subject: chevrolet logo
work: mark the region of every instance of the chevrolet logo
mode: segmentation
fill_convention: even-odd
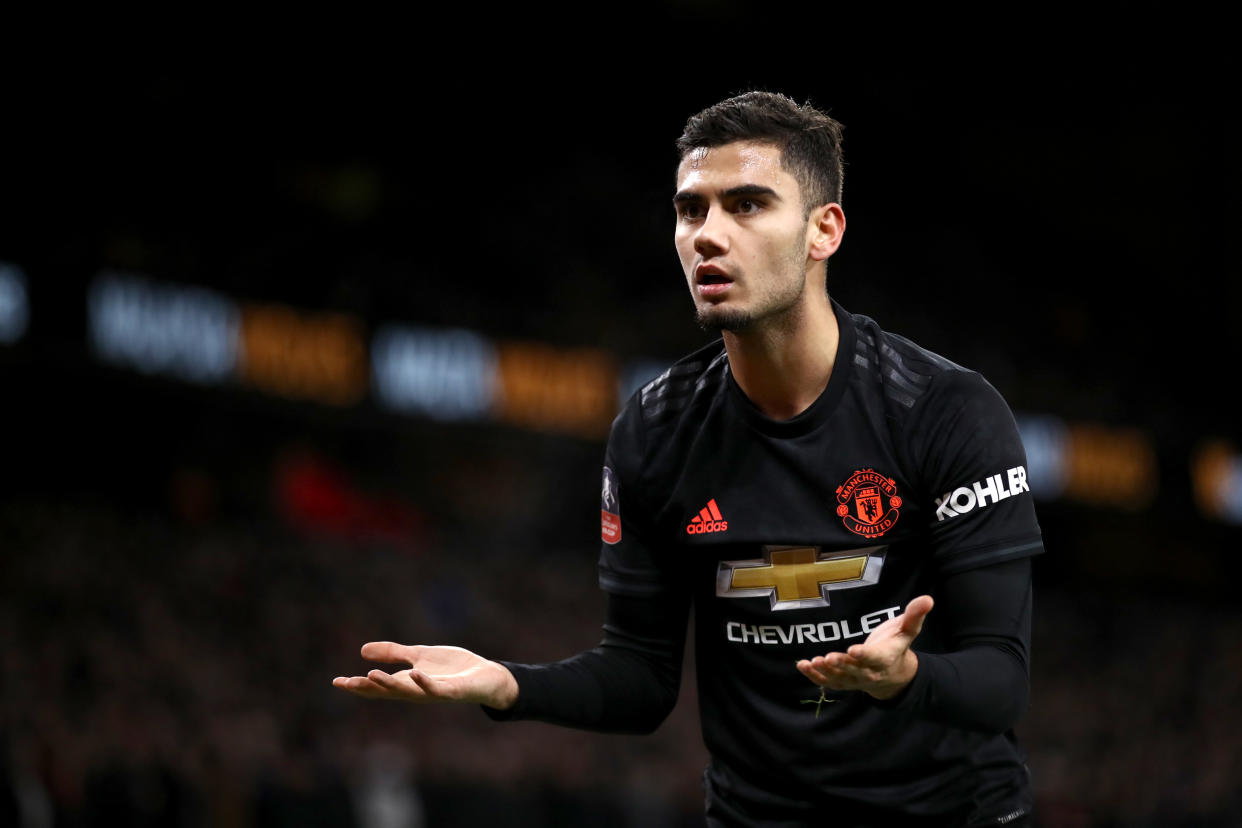
[[[729,598],[770,597],[772,611],[829,606],[829,590],[853,588],[877,583],[888,546],[882,546],[825,553],[815,546],[765,546],[763,559],[718,562],[716,596]]]

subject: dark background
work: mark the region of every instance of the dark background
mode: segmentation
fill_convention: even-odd
[[[356,648],[365,640],[446,641],[517,661],[558,659],[596,642],[601,602],[593,576],[600,441],[493,424],[451,425],[386,412],[371,399],[343,408],[281,399],[239,386],[207,388],[101,365],[86,347],[86,287],[103,268],[137,273],[162,283],[207,286],[235,300],[357,314],[371,330],[386,322],[470,328],[492,338],[605,349],[622,360],[671,360],[701,344],[672,244],[673,143],[688,115],[736,91],[769,88],[827,109],[845,125],[847,239],[829,267],[829,291],[848,308],[986,375],[1017,411],[1142,432],[1156,448],[1159,486],[1149,502],[1098,507],[1063,499],[1039,503],[1048,554],[1038,560],[1032,707],[1017,732],[1030,751],[1042,825],[1232,825],[1242,811],[1237,795],[1241,616],[1233,599],[1239,529],[1200,512],[1192,495],[1191,460],[1204,441],[1240,439],[1229,393],[1237,370],[1240,189],[1237,57],[1212,43],[1222,23],[1153,3],[946,18],[928,9],[895,31],[888,13],[760,14],[741,5],[685,3],[592,20],[515,11],[478,21],[354,21],[308,35],[301,20],[243,37],[169,25],[154,45],[124,32],[13,52],[0,85],[0,258],[26,272],[32,319],[23,340],[1,348],[4,474],[0,476],[1,766],[0,818],[45,814],[57,824],[390,824],[360,815],[368,802],[425,814],[428,824],[610,824],[696,824],[702,761],[689,676],[677,714],[654,738],[604,737],[524,724],[497,727],[469,708],[424,710],[365,703],[332,690],[331,676],[363,670]],[[337,505],[307,513],[290,490],[309,479]]]

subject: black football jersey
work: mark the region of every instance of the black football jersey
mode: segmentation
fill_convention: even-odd
[[[775,801],[818,808],[873,803],[905,813],[943,813],[953,801],[1025,789],[1026,770],[1013,737],[934,720],[858,692],[822,693],[793,667],[798,659],[848,649],[922,593],[936,597],[938,583],[954,573],[1038,554],[1043,546],[1026,477],[1026,459],[1012,415],[999,393],[978,375],[834,305],[840,328],[838,353],[829,383],[814,405],[790,421],[772,421],[747,399],[732,377],[722,341],[686,357],[634,395],[614,423],[604,466],[600,584],[609,593],[630,596],[681,596],[692,603],[703,737],[712,756],[708,785],[745,789]],[[913,648],[918,652],[945,652],[946,640],[934,609]]]

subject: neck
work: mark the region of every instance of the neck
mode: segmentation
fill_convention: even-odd
[[[765,415],[778,420],[788,420],[809,408],[826,388],[834,366],[839,338],[839,327],[828,296],[820,291],[814,300],[799,303],[785,315],[765,321],[763,325],[739,332],[725,331],[723,337],[732,373],[741,390]]]

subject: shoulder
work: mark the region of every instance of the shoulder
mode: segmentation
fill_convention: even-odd
[[[857,379],[877,386],[889,402],[906,409],[913,409],[932,389],[963,383],[967,385],[982,379],[978,374],[896,333],[882,329],[873,319],[864,315],[845,313],[845,321],[852,324],[856,342],[854,361]]]
[[[717,341],[679,360],[632,395],[613,422],[606,452],[606,475],[615,474],[628,483],[631,493],[630,500],[653,498],[666,480],[679,466],[674,458],[690,444],[700,429],[705,409],[720,397],[728,382],[727,358],[722,341]]]
[[[939,420],[974,406],[1006,407],[1000,394],[979,372],[963,366],[896,333],[882,329],[871,317],[845,312],[844,321],[852,324],[855,339],[854,380],[882,398],[885,411],[891,419],[906,423],[930,419]]]
[[[705,400],[714,398],[726,387],[728,375],[728,358],[722,341],[718,340],[680,359],[660,375],[645,385],[632,396],[622,413],[636,418],[645,430],[666,428]]]
[[[1002,395],[981,373],[959,364],[900,335],[885,330],[867,316],[846,313],[843,318],[851,323],[856,341],[852,385],[870,412],[882,414],[895,448],[907,469],[916,477],[935,487],[942,484],[941,475],[949,471],[957,475],[971,475],[974,457],[985,463],[1008,462],[1010,466],[1024,463],[1020,440],[1014,417]]]
[[[716,341],[682,358],[633,394],[622,408],[613,423],[609,439],[609,453],[620,464],[622,454],[641,464],[649,461],[652,455],[682,444],[697,432],[709,408],[722,397],[728,382],[728,361],[723,342]]]

